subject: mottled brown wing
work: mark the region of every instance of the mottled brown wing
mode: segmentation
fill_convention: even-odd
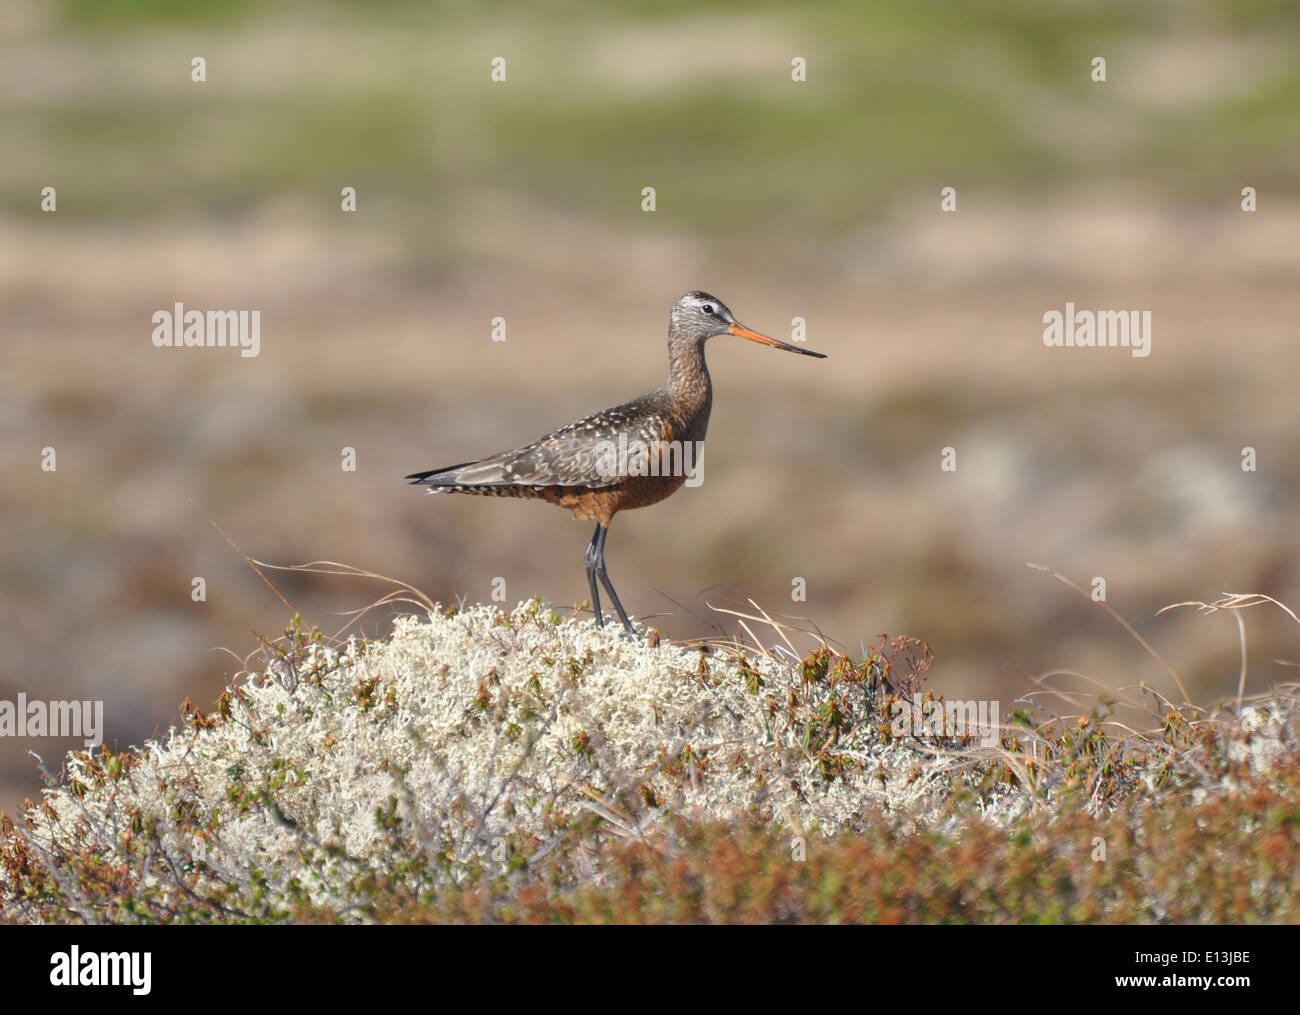
[[[664,415],[637,403],[629,403],[593,415],[565,426],[524,447],[487,458],[460,468],[452,481],[457,486],[507,485],[603,488],[617,484],[630,472],[629,463],[636,455],[638,441],[643,445],[670,439],[670,427]],[[649,457],[646,449],[641,457]]]

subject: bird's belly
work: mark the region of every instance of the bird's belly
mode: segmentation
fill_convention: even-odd
[[[571,487],[547,488],[543,496],[546,500],[571,510],[577,518],[607,525],[617,511],[647,506],[665,499],[684,484],[686,477],[679,475],[662,476],[629,476],[615,485],[603,488]]]

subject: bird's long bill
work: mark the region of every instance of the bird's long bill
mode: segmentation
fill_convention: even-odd
[[[730,334],[787,351],[820,358],[827,358],[825,354],[817,352],[778,340],[746,328],[738,324],[732,324],[728,329]]]

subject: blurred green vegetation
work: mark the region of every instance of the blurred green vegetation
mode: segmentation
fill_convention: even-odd
[[[986,191],[1045,192],[1103,174],[1195,202],[1223,201],[1222,163],[1254,184],[1294,192],[1300,104],[1300,6],[1287,2],[1129,3],[939,2],[831,3],[793,10],[783,3],[540,4],[289,3],[62,0],[50,31],[88,43],[74,57],[91,65],[147,31],[152,61],[175,63],[175,86],[159,85],[157,66],[143,85],[121,59],[99,72],[103,87],[78,89],[54,102],[16,100],[6,114],[22,170],[61,165],[61,182],[79,194],[60,214],[91,219],[248,210],[285,195],[336,194],[340,179],[381,190],[414,231],[424,231],[466,187],[522,194],[553,206],[616,218],[638,214],[641,186],[656,185],[662,218],[703,233],[780,227],[814,235],[850,229],[916,187],[928,192],[954,181]],[[1144,65],[1156,55],[1185,74],[1214,76],[1209,87],[1183,95],[1178,81],[1134,86],[1157,72]],[[11,169],[3,178],[7,210],[35,217],[26,175]],[[197,92],[187,76],[194,54],[207,54],[209,79]],[[1093,55],[1107,55],[1110,81],[1096,86],[1088,76]],[[499,54],[509,60],[506,86],[489,82],[489,60]],[[790,83],[790,59],[808,59],[808,83]],[[1078,114],[1084,127],[1062,130],[1062,122]]]

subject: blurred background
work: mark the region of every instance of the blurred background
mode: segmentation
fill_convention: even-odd
[[[1025,562],[1047,564],[1084,586],[1104,576],[1110,600],[1206,703],[1235,693],[1240,662],[1236,626],[1228,615],[1154,614],[1168,602],[1261,591],[1300,608],[1295,324],[1300,243],[1300,12],[1290,1],[1153,2],[643,3],[202,3],[173,0],[7,0],[0,8],[0,334],[0,506],[0,699],[104,698],[108,745],[128,746],[167,728],[185,696],[206,710],[261,634],[279,634],[289,614],[208,522],[216,521],[253,557],[285,565],[329,558],[408,581],[442,603],[490,600],[495,577],[506,579],[507,606],[536,593],[563,609],[587,598],[582,561],[590,526],[547,504],[423,495],[401,476],[507,449],[663,382],[668,309],[685,289],[707,288],[751,327],[785,339],[798,315],[821,362],[717,338],[708,347],[715,397],[703,486],[617,519],[608,546],[609,570],[629,611],[681,640],[736,629],[734,618],[708,609],[731,593],[809,621],[853,652],[887,632],[924,639],[938,657],[931,683],[949,697],[1017,696],[1031,674],[1062,667],[1116,688],[1146,680],[1173,695],[1168,677],[1111,618]],[[261,354],[153,347],[151,314],[173,306],[261,310]],[[1152,353],[1044,348],[1042,315],[1065,306],[1152,311]],[[280,574],[273,579],[306,619],[331,633],[385,589],[356,579]],[[1300,626],[1277,610],[1246,615],[1252,691],[1295,676]],[[39,788],[29,747],[55,766],[72,741],[0,739],[0,808]],[[41,188],[56,187],[57,212],[41,212]],[[957,212],[940,212],[942,187],[956,188]],[[40,470],[43,447],[57,448],[57,472]],[[1258,211],[1242,212],[1242,188],[1257,188]],[[1256,448],[1258,471],[1242,472],[1242,447]],[[371,613],[362,629],[382,635],[388,617]],[[207,580],[207,602],[191,601],[193,577]],[[1093,57],[1107,59],[1106,83],[1091,80]],[[957,472],[939,470],[947,446],[957,449]],[[342,448],[356,448],[356,472],[340,469]],[[347,186],[357,188],[356,213],[339,208]],[[807,602],[791,602],[794,578],[806,579]],[[496,316],[507,319],[507,341],[490,340]],[[506,59],[506,82],[491,81],[493,58]],[[791,81],[793,58],[806,59],[806,82]],[[193,58],[206,60],[206,82],[191,81]]]

